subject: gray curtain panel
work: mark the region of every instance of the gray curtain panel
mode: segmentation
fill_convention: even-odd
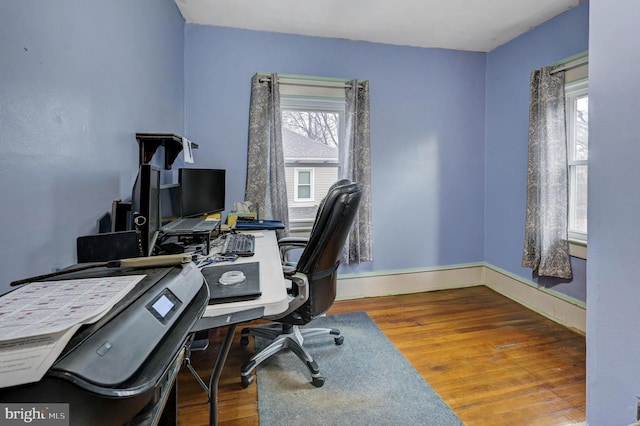
[[[345,263],[358,263],[372,261],[371,203],[371,173],[369,99],[369,82],[352,80],[345,90],[345,133],[344,142],[340,147],[340,177],[357,182],[362,186],[363,193],[359,209],[347,242]]]
[[[550,74],[551,66],[542,68],[531,73],[527,195],[525,237],[522,266],[532,268],[534,276],[548,276],[568,279],[572,278],[569,253],[568,234],[568,189],[567,146],[565,124],[565,85],[564,72]]]
[[[284,223],[285,229],[277,232],[279,238],[289,234],[289,228],[288,207],[281,125],[280,97],[278,79],[276,74],[272,74],[271,78],[262,80],[257,73],[252,79],[251,95],[247,170],[245,200],[250,201],[256,204],[260,218],[267,220],[279,220]]]

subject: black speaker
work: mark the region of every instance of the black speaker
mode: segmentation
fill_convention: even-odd
[[[95,262],[104,262],[114,260],[144,256],[141,234],[139,231],[133,230],[132,231],[112,232],[100,234],[83,236],[77,238],[77,255],[78,263]]]
[[[124,202],[119,199],[117,199],[112,202],[111,223],[111,232],[117,232],[129,230],[132,228],[131,223],[132,223],[131,212],[131,202]]]

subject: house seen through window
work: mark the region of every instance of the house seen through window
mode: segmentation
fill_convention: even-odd
[[[338,178],[338,169],[339,165],[338,148],[342,134],[344,118],[344,90],[314,87],[311,93],[308,88],[291,86],[281,87],[282,135],[288,198],[290,226],[293,232],[309,230],[313,223],[319,205],[330,187]]]

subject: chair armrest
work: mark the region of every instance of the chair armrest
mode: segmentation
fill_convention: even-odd
[[[275,320],[282,318],[294,312],[308,300],[309,296],[309,288],[307,276],[305,274],[296,272],[292,275],[285,276],[290,279],[292,283],[298,290],[292,295],[290,295],[289,305],[286,311],[273,316],[265,317],[266,319]]]
[[[289,251],[296,249],[304,249],[308,242],[308,238],[304,237],[285,237],[278,240],[278,244],[280,252],[281,261],[286,264],[287,260],[287,255]]]
[[[307,237],[286,237],[279,239],[277,243],[279,247],[293,246],[294,247],[302,247],[306,246],[309,240]]]

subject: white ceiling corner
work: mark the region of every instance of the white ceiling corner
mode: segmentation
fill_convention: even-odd
[[[290,34],[336,38],[429,48],[441,48],[471,51],[488,52],[577,5],[585,0],[356,0],[280,0],[273,2],[265,2],[254,0],[174,0],[187,23],[227,27]]]

